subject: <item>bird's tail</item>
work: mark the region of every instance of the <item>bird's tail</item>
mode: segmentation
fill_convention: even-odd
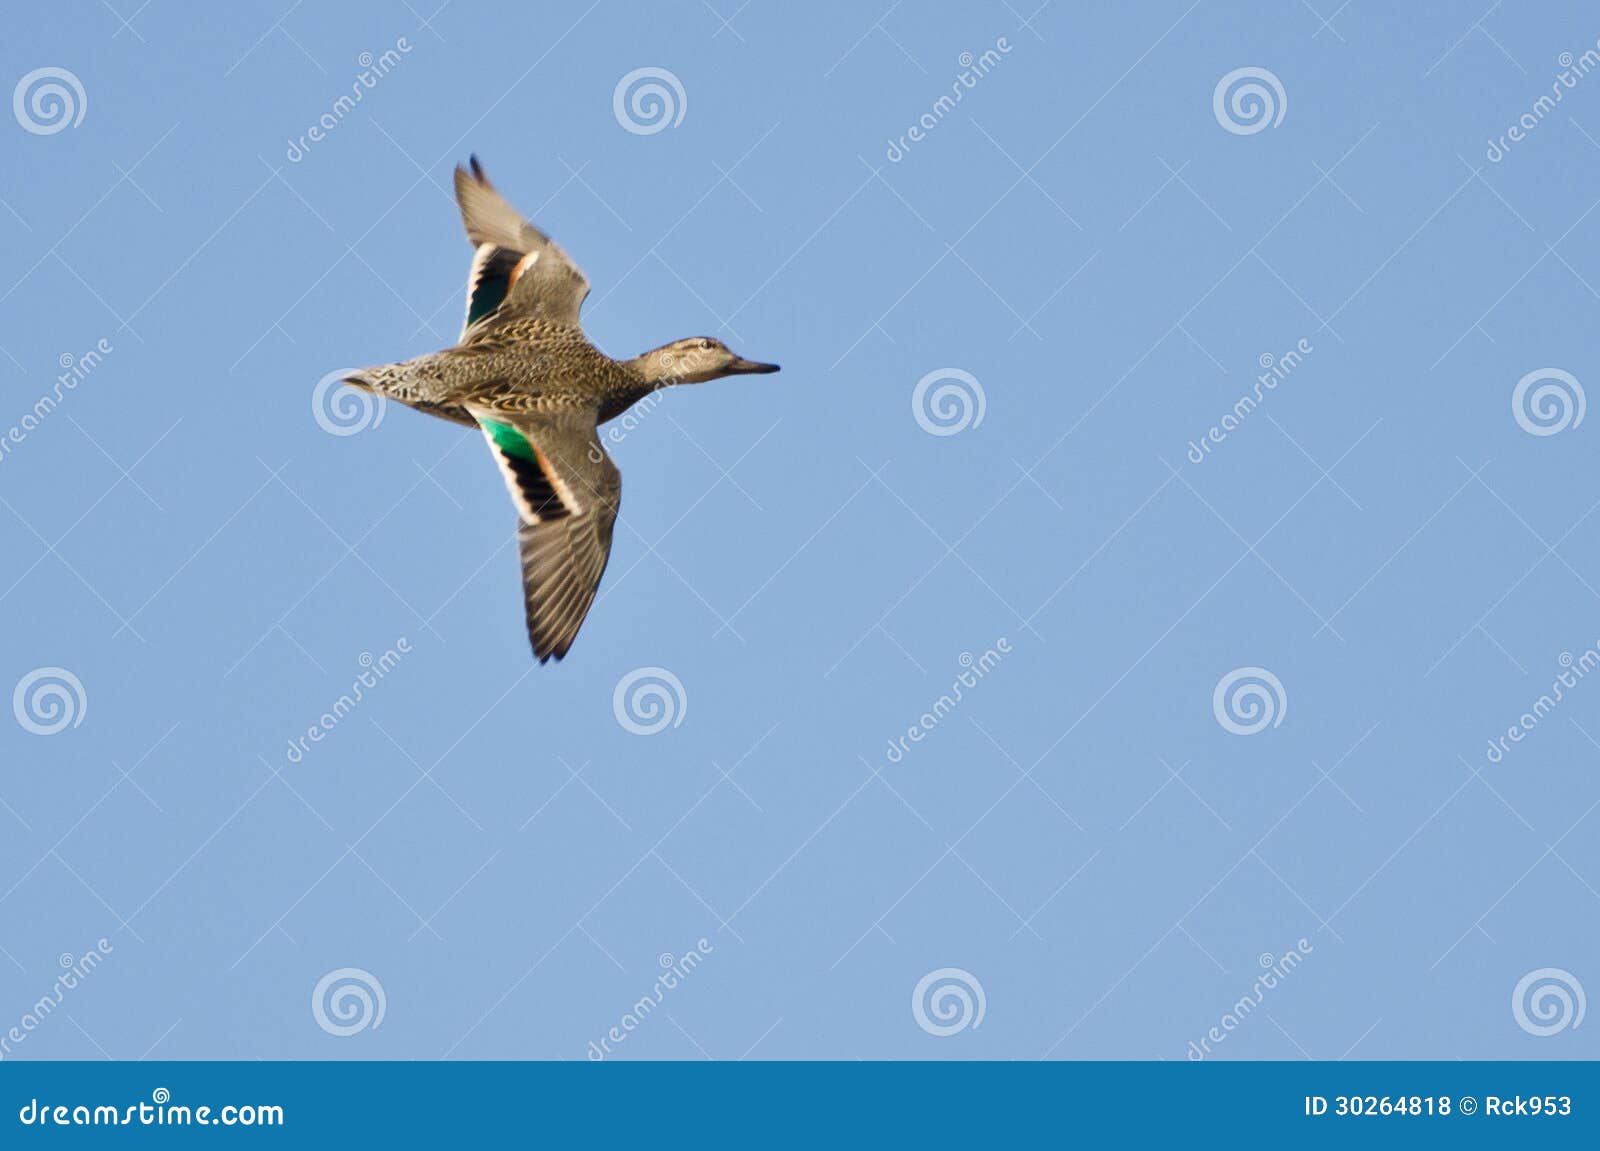
[[[359,369],[343,377],[342,382],[365,391],[380,395],[389,395],[404,376],[403,364],[386,364]]]
[[[343,382],[361,390],[405,405],[419,411],[469,427],[477,427],[477,422],[452,395],[430,359],[423,358],[359,369],[343,377]]]

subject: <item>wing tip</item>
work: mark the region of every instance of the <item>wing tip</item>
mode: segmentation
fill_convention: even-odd
[[[542,625],[530,611],[527,621],[527,633],[534,656],[542,667],[552,660],[560,663],[569,653],[586,618],[592,598],[575,614],[576,618],[561,620],[544,620]]]
[[[465,184],[473,183],[487,187],[490,186],[481,164],[475,153],[470,155],[467,166],[457,164],[454,170],[455,180],[458,190]]]
[[[568,654],[576,634],[559,640],[542,639],[530,628],[529,633],[530,645],[539,664],[543,666],[553,660],[558,663]]]

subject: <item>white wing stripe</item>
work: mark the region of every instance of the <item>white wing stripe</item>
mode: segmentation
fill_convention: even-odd
[[[480,423],[480,427],[489,445],[492,456],[501,472],[508,490],[522,520],[528,524],[538,524],[542,521],[528,501],[518,482],[517,477],[487,427]]]
[[[495,249],[495,245],[486,243],[477,246],[469,272],[463,328],[461,334],[463,339],[470,326],[472,303],[488,260]]]

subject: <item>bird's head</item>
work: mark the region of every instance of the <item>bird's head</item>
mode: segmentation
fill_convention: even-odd
[[[640,357],[646,376],[661,384],[698,383],[738,374],[763,374],[777,372],[780,365],[754,361],[738,356],[719,340],[712,337],[692,337],[675,341]]]

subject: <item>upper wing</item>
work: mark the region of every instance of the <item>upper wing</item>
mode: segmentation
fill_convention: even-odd
[[[477,249],[469,277],[466,321],[462,334],[490,314],[529,314],[576,326],[582,303],[589,291],[589,281],[557,244],[526,220],[489,183],[476,157],[471,157],[471,172],[458,166],[455,172],[455,189],[466,232]]]
[[[527,630],[535,654],[541,663],[566,655],[593,601],[608,560],[620,497],[620,473],[598,442],[594,413],[574,411],[511,415],[475,407],[471,412],[481,425],[522,520],[518,532],[523,573]]]

